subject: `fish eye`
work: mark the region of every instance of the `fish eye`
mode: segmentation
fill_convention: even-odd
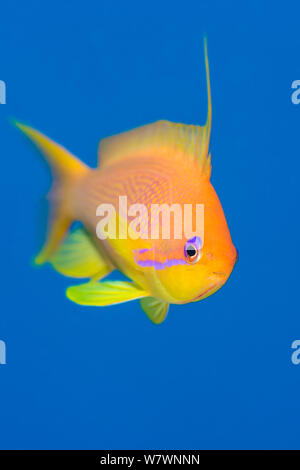
[[[192,245],[189,245],[186,250],[187,251],[187,255],[191,258],[194,258],[192,257],[196,256],[197,252],[196,248]]]
[[[199,259],[200,259],[201,255],[200,243],[193,243],[195,239],[199,237],[194,237],[194,239],[190,240],[185,244],[184,251],[185,256],[188,262],[192,264],[196,263]]]

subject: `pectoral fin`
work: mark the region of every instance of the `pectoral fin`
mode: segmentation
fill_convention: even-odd
[[[64,275],[76,278],[84,278],[91,277],[99,279],[105,276],[112,270],[102,258],[99,252],[87,232],[82,228],[78,228],[69,234],[63,243],[54,254],[50,257],[49,261],[54,268],[59,272]]]
[[[140,303],[143,310],[151,320],[153,322],[156,324],[159,324],[163,322],[168,312],[169,304],[166,302],[160,300],[153,297],[148,297],[141,299]]]
[[[88,283],[69,287],[67,290],[66,294],[68,298],[78,304],[92,306],[106,306],[121,303],[148,296],[148,293],[141,288],[130,282],[118,281],[112,281],[96,282],[92,281]]]

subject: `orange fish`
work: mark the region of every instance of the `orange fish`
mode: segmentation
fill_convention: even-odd
[[[38,146],[53,170],[54,184],[50,195],[52,202],[52,213],[47,240],[43,249],[36,259],[38,265],[48,262],[60,273],[75,278],[89,278],[89,282],[69,287],[66,294],[69,299],[82,305],[106,306],[140,298],[141,307],[154,323],[161,323],[167,315],[169,304],[183,304],[204,299],[218,290],[228,279],[236,261],[237,256],[220,202],[210,181],[211,167],[209,144],[211,125],[211,99],[207,47],[205,42],[205,56],[208,102],[207,120],[205,126],[187,125],[161,121],[101,140],[99,147],[99,167],[92,170],[65,149],[34,129],[19,123],[15,124]],[[176,236],[176,223],[172,218],[169,237],[163,237],[161,229],[155,238],[145,233],[149,220],[143,218],[144,232],[140,228],[140,236],[129,236],[132,219],[119,210],[120,196],[125,197],[128,207],[144,208],[148,215],[152,207],[176,207],[182,209],[201,205],[204,209],[204,223],[201,233],[194,233],[190,236]],[[117,268],[131,281],[101,281],[104,277]],[[116,208],[114,213],[107,217],[107,226],[99,217],[107,207]],[[84,227],[70,232],[70,227],[73,221],[80,221]],[[117,233],[111,236],[117,224]]]

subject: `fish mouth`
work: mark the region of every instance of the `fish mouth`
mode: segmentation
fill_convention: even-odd
[[[226,282],[227,278],[227,276],[225,272],[213,272],[212,274],[219,277],[218,281],[217,281],[214,283],[207,289],[199,295],[195,297],[192,301],[196,301],[201,299],[201,298],[209,296],[207,295],[216,291],[220,288],[221,288],[224,283]]]
[[[195,297],[192,301],[196,301],[200,299],[204,296],[211,292],[212,290],[220,284],[220,282],[217,282],[215,283],[206,290],[199,295]]]
[[[225,278],[227,276],[225,272],[223,271],[220,271],[216,272],[212,272],[213,275],[219,276]]]

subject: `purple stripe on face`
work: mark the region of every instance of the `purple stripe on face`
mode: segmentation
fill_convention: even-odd
[[[138,253],[141,254],[145,253],[146,252],[150,250],[147,248],[142,249],[138,250]]]
[[[138,264],[142,267],[153,267],[158,270],[165,269],[163,268],[179,265],[184,265],[188,263],[185,260],[181,259],[171,259],[164,262],[160,262],[152,260],[141,260],[137,261],[137,265]]]
[[[199,251],[202,247],[202,241],[200,237],[196,236],[192,238],[187,241],[187,243],[191,243],[191,244],[195,245],[195,246]]]

